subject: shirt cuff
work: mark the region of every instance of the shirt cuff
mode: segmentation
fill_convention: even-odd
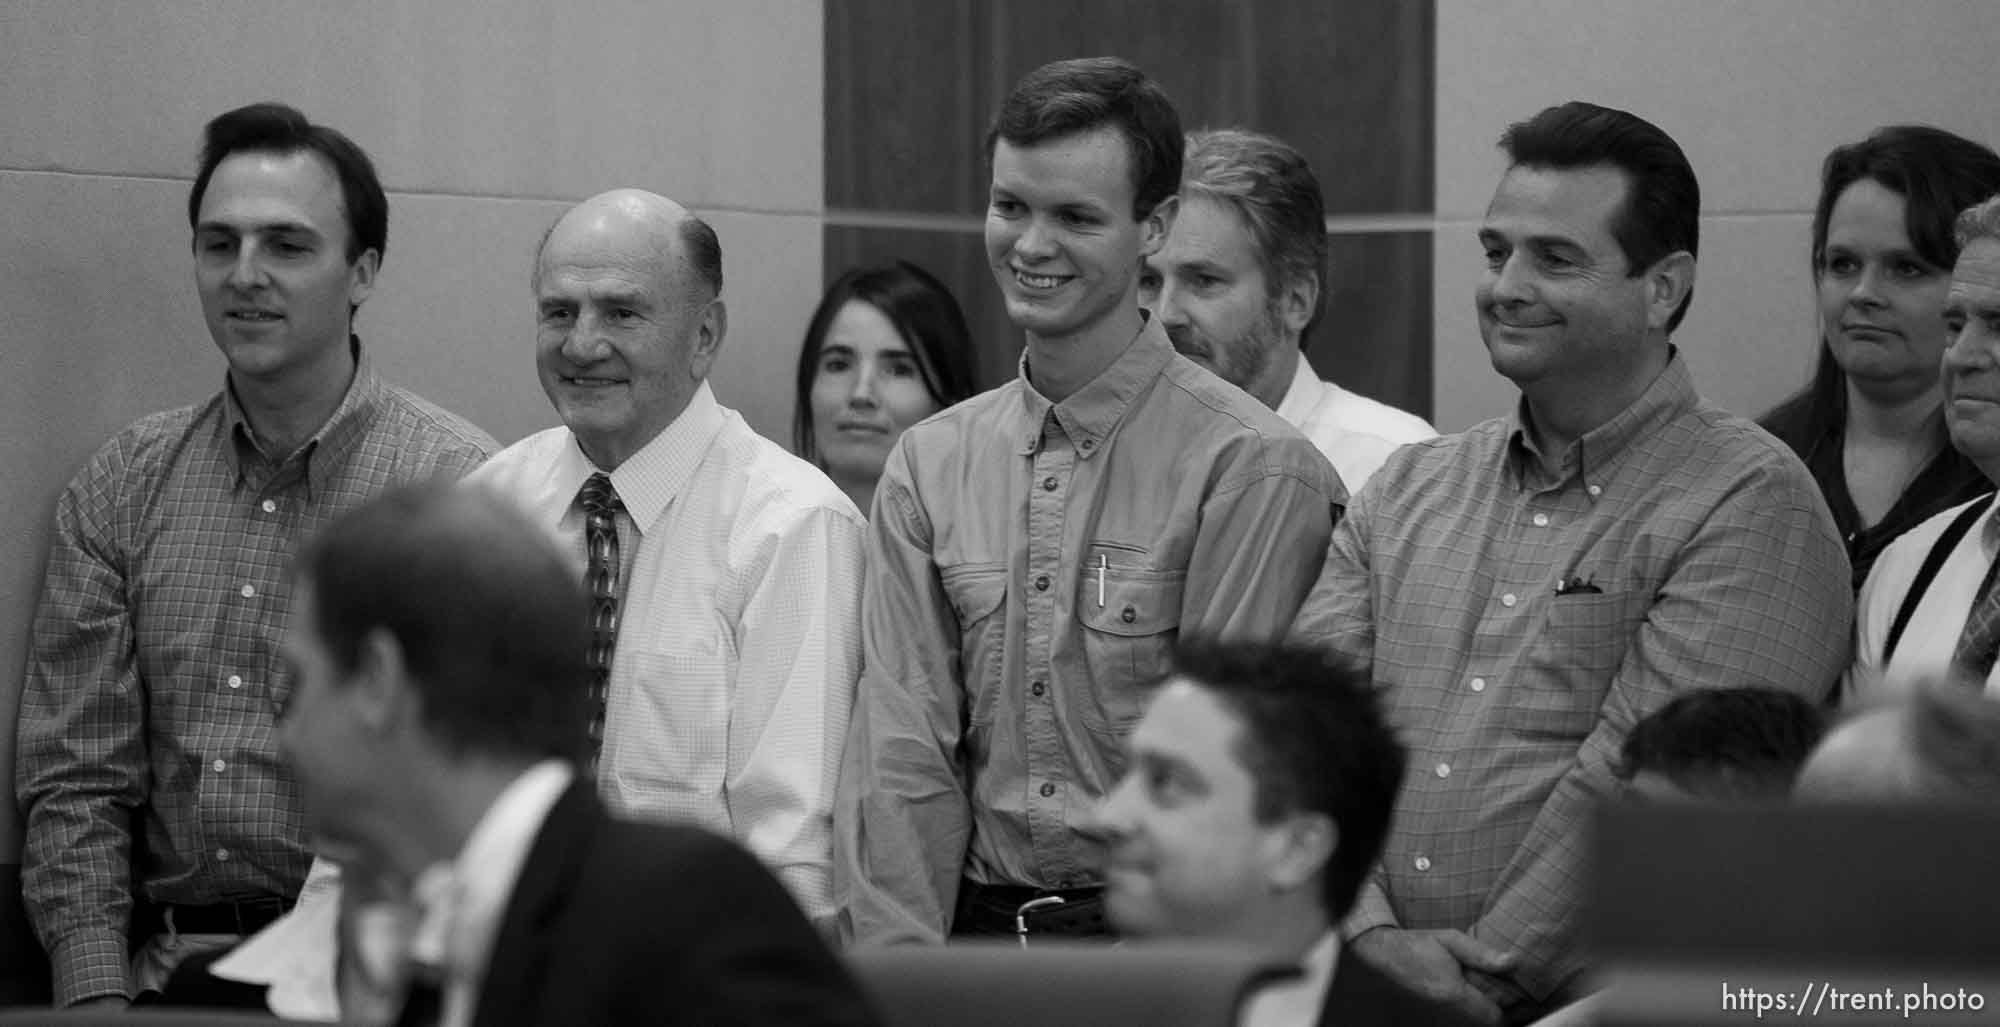
[[[130,998],[127,988],[129,961],[127,940],[109,931],[73,935],[59,942],[51,954],[51,964],[54,971],[54,998],[56,1007],[66,1007],[87,999],[111,995]]]
[[[1377,927],[1397,927],[1400,923],[1383,889],[1372,880],[1363,883],[1355,904],[1340,924],[1340,934],[1343,942],[1351,942],[1362,934]]]

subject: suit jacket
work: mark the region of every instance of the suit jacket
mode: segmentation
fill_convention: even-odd
[[[1319,1027],[1471,1027],[1474,1021],[1462,1013],[1414,994],[1351,952],[1344,950],[1336,965],[1319,1020]]]
[[[631,823],[605,814],[587,782],[578,781],[554,806],[530,851],[500,924],[473,1017],[474,1027],[593,1024],[788,1025],[873,1025],[877,1020],[843,966],[810,926],[781,884],[752,856],[733,842],[694,827]]]

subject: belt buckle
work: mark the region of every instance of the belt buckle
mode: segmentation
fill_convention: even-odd
[[[1023,949],[1028,948],[1028,933],[1027,918],[1029,914],[1045,909],[1063,905],[1066,901],[1061,895],[1046,895],[1028,901],[1017,907],[1014,920],[1015,930],[1019,945]]]

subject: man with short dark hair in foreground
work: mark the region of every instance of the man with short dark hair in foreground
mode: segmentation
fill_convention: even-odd
[[[1824,732],[1824,717],[1817,705],[1793,693],[1770,688],[1744,687],[1696,690],[1681,695],[1639,721],[1626,737],[1613,773],[1623,784],[1626,797],[1638,801],[1784,801],[1789,795],[1799,770]]]
[[[533,523],[483,491],[429,486],[394,491],[336,523],[301,556],[297,569],[297,608],[284,652],[297,683],[280,721],[280,744],[298,774],[314,831],[413,887],[419,915],[403,961],[411,979],[401,1022],[454,1024],[864,1024],[872,1021],[858,991],[771,872],[735,843],[695,827],[631,823],[609,817],[570,761],[587,726],[590,694],[582,659],[590,634],[585,597],[567,562]]]
[[[1364,677],[1330,662],[1328,653],[1306,647],[1188,641],[1176,651],[1175,669],[1158,687],[1131,736],[1127,771],[1097,812],[1090,827],[1107,842],[1106,899],[1113,926],[1128,936],[1239,941],[1301,966],[1304,975],[1260,992],[1246,1009],[1245,1027],[1303,1024],[1457,1024],[1459,1014],[1405,991],[1365,962],[1343,958],[1336,924],[1346,915],[1380,851],[1404,771],[1405,755]]]

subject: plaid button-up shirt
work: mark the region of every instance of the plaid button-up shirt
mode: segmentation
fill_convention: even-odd
[[[1680,692],[1696,688],[1762,684],[1819,698],[1845,666],[1852,609],[1847,556],[1818,487],[1794,454],[1753,424],[1702,404],[1677,354],[1635,404],[1558,453],[1537,453],[1518,411],[1463,433],[1404,447],[1370,480],[1335,533],[1325,567],[1293,630],[1296,638],[1333,647],[1368,665],[1412,760],[1380,866],[1346,925],[1349,936],[1376,925],[1462,929],[1521,958],[1517,984],[1538,1000],[1561,988],[1581,967],[1577,935],[1590,807],[1612,790],[1611,764],[1632,724]]]
[[[46,582],[38,608],[18,729],[17,793],[26,818],[23,889],[29,915],[53,963],[58,1003],[124,992],[133,891],[159,904],[207,904],[226,898],[295,894],[310,861],[297,786],[276,752],[273,710],[289,689],[279,654],[291,595],[286,569],[294,550],[326,522],[391,485],[470,470],[497,446],[472,424],[377,378],[363,355],[347,393],[325,425],[293,453],[275,458],[259,450],[230,388],[205,403],[144,417],[106,443],[59,495]]]

